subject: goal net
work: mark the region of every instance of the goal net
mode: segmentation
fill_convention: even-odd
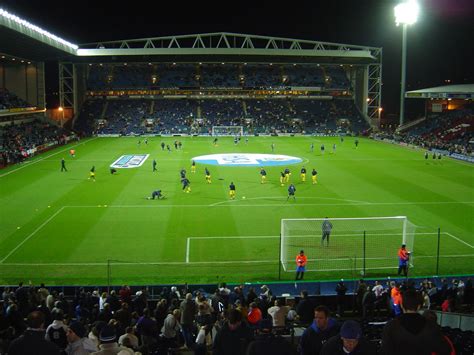
[[[281,219],[281,228],[280,261],[284,270],[294,272],[296,266],[295,257],[303,249],[308,260],[306,267],[306,271],[354,271],[363,275],[369,270],[398,269],[398,250],[402,244],[406,244],[407,250],[412,252],[414,245],[415,227],[404,215],[394,217],[340,218]],[[410,267],[413,267],[414,258],[411,252],[410,259]],[[324,232],[329,232],[329,238],[323,238]]]
[[[243,126],[213,126],[212,129],[212,136],[242,136],[243,134]]]

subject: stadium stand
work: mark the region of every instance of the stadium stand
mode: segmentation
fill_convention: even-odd
[[[27,102],[5,88],[0,88],[0,110],[6,109],[17,108],[30,107],[33,106],[27,103]]]
[[[203,64],[200,68],[201,72],[200,73],[201,82],[200,80],[200,86],[204,88],[214,87],[219,88],[238,88],[241,86],[239,76],[239,69],[238,65],[230,64],[225,65],[221,64]]]
[[[414,145],[431,150],[435,149],[450,154],[456,153],[467,155],[472,155],[472,144],[470,143],[474,138],[474,109],[471,103],[462,108],[444,113],[432,114],[418,124],[403,132],[394,131],[388,128],[375,136],[382,138],[391,139],[397,142],[401,142]]]
[[[125,286],[110,289],[94,287],[49,288],[42,285],[38,287],[21,283],[16,287],[7,286],[2,289],[2,305],[0,309],[0,353],[6,353],[11,343],[25,331],[27,325],[24,319],[32,310],[39,310],[45,314],[45,323],[42,328],[46,329],[60,313],[62,319],[54,322],[68,325],[72,329],[93,340],[90,345],[94,349],[105,338],[102,332],[107,323],[113,328],[108,329],[112,340],[143,354],[189,354],[191,350],[198,354],[205,354],[225,332],[233,310],[237,310],[242,318],[242,331],[249,335],[242,354],[247,346],[251,349],[258,344],[250,345],[255,338],[260,343],[270,336],[274,343],[278,337],[288,354],[296,352],[303,332],[311,324],[313,309],[319,305],[326,305],[334,312],[338,301],[336,295],[336,282],[321,283],[300,283],[298,289],[310,294],[304,297],[295,294],[294,286],[289,284],[230,286],[223,283],[219,285],[172,286],[136,287]],[[474,317],[466,313],[473,310],[474,292],[472,279],[437,279],[392,280],[401,284],[401,289],[415,289],[426,294],[430,301],[429,305],[423,304],[423,310],[433,310],[443,334],[451,340],[457,354],[472,354],[474,343]],[[347,319],[356,320],[361,326],[364,338],[380,350],[383,330],[386,323],[393,318],[390,297],[391,283],[376,283],[362,280],[357,284],[347,283],[348,292],[343,300],[347,310],[332,321],[340,325]],[[184,349],[182,336],[172,328],[183,322],[192,325],[190,334],[193,344]],[[278,308],[284,311],[285,326],[272,326],[272,316]],[[453,308],[448,312],[441,312],[441,301],[453,298]],[[360,298],[363,306],[369,308],[361,313],[352,304]],[[258,311],[259,316],[247,319],[250,303],[254,313]],[[311,314],[308,321],[303,321],[305,309]],[[273,304],[279,304],[276,308],[269,310]],[[377,286],[382,289],[375,292]]]
[[[21,162],[30,156],[43,146],[50,144],[63,144],[66,134],[65,130],[40,118],[36,118],[31,121],[17,124],[11,124],[0,126],[0,147],[1,157],[0,166],[4,166]]]

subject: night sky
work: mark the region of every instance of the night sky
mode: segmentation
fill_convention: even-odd
[[[119,5],[119,1],[47,1],[1,0],[0,6],[13,13],[69,41],[77,44],[113,40],[213,32],[229,32],[383,47],[383,83],[382,102],[385,113],[398,114],[401,55],[401,27],[397,27],[394,22],[393,8],[399,0],[365,0],[285,1],[280,6],[280,2],[254,1],[195,1],[190,3],[183,1],[128,1],[128,5]],[[451,80],[450,84],[474,83],[474,0],[418,0],[421,8],[421,17],[408,31],[407,90],[411,90],[446,84],[445,80]],[[48,90],[54,89],[48,83]]]

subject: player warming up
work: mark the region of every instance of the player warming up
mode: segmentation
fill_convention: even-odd
[[[235,198],[236,192],[236,188],[233,182],[231,182],[229,186],[229,193],[230,199],[234,200]]]
[[[211,184],[212,180],[211,182],[211,176],[210,172],[206,166],[205,171],[205,178],[207,183],[210,184]]]
[[[304,255],[304,250],[301,250],[299,254],[296,257],[296,266],[297,264],[296,271],[296,276],[295,280],[303,280],[305,269],[306,264],[307,262],[307,258],[305,254]]]
[[[265,183],[267,174],[264,168],[261,168],[260,172],[261,178],[261,184],[264,184]]]
[[[329,242],[330,236],[333,226],[331,222],[329,221],[328,217],[325,217],[325,219],[322,224],[322,236],[321,243],[322,247],[324,244],[325,239],[326,241],[326,246],[329,246]]]
[[[90,170],[89,179],[95,182],[96,181],[95,176],[95,166],[91,166],[93,167]]]
[[[312,184],[317,184],[317,171],[313,168],[311,175],[312,173]]]
[[[302,167],[300,173],[301,181],[304,182],[306,181],[306,168],[304,167]]]
[[[151,197],[147,197],[148,200],[155,200],[155,198],[158,199],[164,199],[164,195],[163,197],[162,192],[161,190],[156,190],[152,192]]]
[[[287,202],[291,196],[292,198],[293,196],[294,201],[295,199],[295,195],[296,189],[294,185],[292,184],[290,184],[288,188],[288,193]]]
[[[181,179],[181,182],[183,186],[182,188],[183,192],[188,193],[190,193],[191,192],[190,181],[185,177]]]

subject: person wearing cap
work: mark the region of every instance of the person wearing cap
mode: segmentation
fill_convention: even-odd
[[[106,355],[117,354],[119,353],[132,355],[135,353],[131,349],[124,347],[118,345],[116,335],[116,331],[114,326],[107,324],[101,329],[99,337],[100,344],[99,347],[100,350],[90,354],[97,355]]]
[[[330,317],[330,312],[328,307],[322,305],[314,308],[314,318],[313,322],[304,332],[300,340],[300,355],[309,355],[320,354],[323,344],[330,338],[339,334],[340,327],[337,321]]]
[[[398,270],[398,274],[399,276],[403,270],[403,272],[404,276],[407,277],[408,273],[408,263],[410,255],[410,252],[406,249],[406,245],[402,244],[400,249],[398,251],[399,266]]]
[[[67,337],[68,345],[65,350],[68,355],[86,355],[99,350],[93,340],[86,338],[86,330],[83,324],[79,321],[75,321],[70,324],[67,333]]]
[[[307,258],[305,254],[304,255],[304,250],[300,250],[299,254],[296,257],[296,262],[297,266],[296,271],[296,276],[295,280],[302,280],[304,276],[305,268],[307,262]]]
[[[347,355],[351,354],[364,355],[376,355],[376,347],[364,338],[362,336],[362,331],[359,323],[353,320],[348,320],[341,326],[340,334],[332,337],[324,344],[320,355]]]

